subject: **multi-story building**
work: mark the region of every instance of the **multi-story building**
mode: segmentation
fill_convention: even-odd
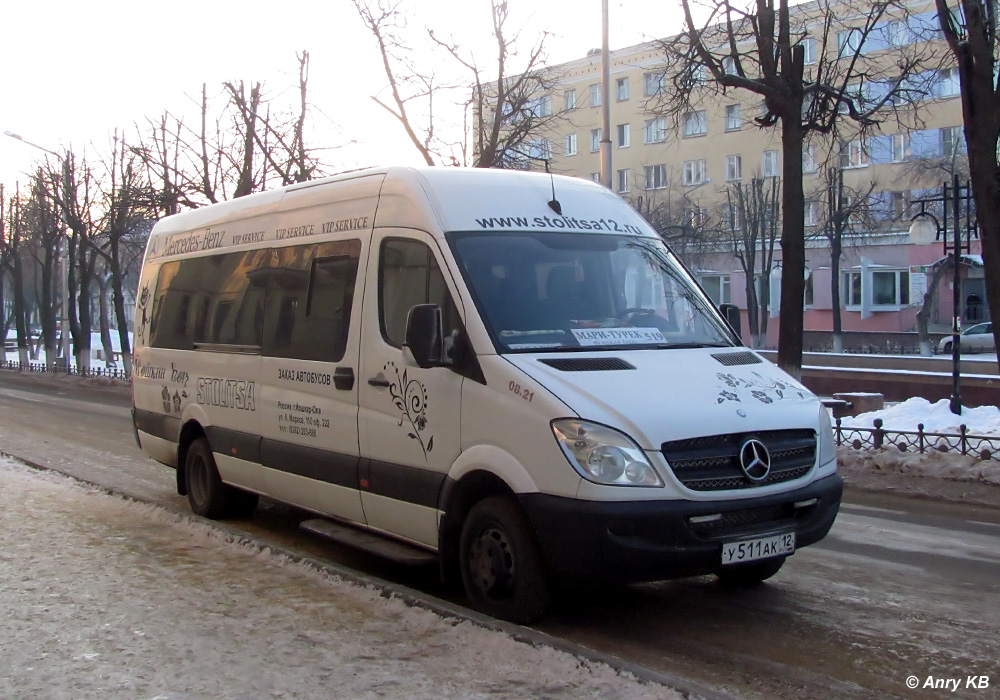
[[[611,186],[663,232],[717,302],[732,302],[747,309],[747,279],[752,273],[758,296],[770,296],[767,346],[775,345],[781,266],[780,244],[774,243],[772,256],[766,256],[767,241],[758,241],[754,271],[744,270],[733,244],[743,219],[736,210],[736,190],[758,178],[765,184],[781,175],[780,129],[760,127],[756,120],[763,110],[760,96],[745,90],[714,91],[684,111],[671,110],[667,101],[671,84],[663,40],[610,51],[610,94],[602,94],[601,51],[549,69],[558,77],[558,87],[545,98],[565,117],[531,149],[547,156],[552,171],[599,180],[603,101],[610,102]],[[839,265],[841,313],[844,331],[913,331],[933,264],[945,256],[941,245],[917,246],[907,236],[912,216],[920,209],[911,202],[931,196],[953,172],[966,172],[958,75],[943,57],[932,4],[901,19],[880,22],[861,48],[862,54],[883,55],[890,66],[895,55],[920,44],[937,63],[927,62],[913,73],[912,84],[921,83],[920,96],[863,136],[842,129],[840,141],[816,135],[808,140],[803,157],[807,251],[806,330],[832,329],[831,261],[829,232],[831,183],[842,173],[847,232]],[[987,319],[982,265],[975,239],[961,280],[966,322]],[[820,45],[809,23],[822,21],[816,3],[792,8],[801,30],[807,69],[817,61]],[[932,329],[951,327],[950,275],[944,276],[931,317]],[[859,46],[849,22],[826,51],[849,51]]]

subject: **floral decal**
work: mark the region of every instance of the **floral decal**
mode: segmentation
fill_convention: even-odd
[[[717,373],[717,379],[724,383],[726,388],[721,388],[717,399],[717,403],[728,401],[742,402],[744,398],[752,398],[766,404],[792,397],[805,398],[805,394],[800,390],[779,380],[765,378],[757,372],[753,372],[754,380],[725,373]],[[741,393],[749,390],[749,397],[745,396],[741,397]]]
[[[137,329],[139,343],[144,345],[148,321],[147,308],[150,296],[148,282],[142,289],[136,304],[137,308],[141,311],[141,320]]]
[[[428,454],[433,448],[433,435],[425,441],[422,434],[427,426],[426,410],[428,405],[426,388],[420,381],[408,378],[408,371],[404,369],[401,376],[398,368],[393,361],[384,365],[383,370],[387,373],[392,372],[396,378],[396,382],[391,382],[389,387],[391,398],[396,408],[400,411],[399,426],[403,427],[408,421],[410,428],[408,437],[417,441],[421,448],[426,459]]]

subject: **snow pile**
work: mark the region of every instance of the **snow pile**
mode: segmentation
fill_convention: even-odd
[[[982,449],[996,454],[1000,445],[1000,408],[993,406],[963,408],[961,417],[950,412],[949,400],[943,399],[933,404],[926,399],[915,397],[897,405],[841,420],[842,428],[872,428],[874,419],[882,418],[884,430],[916,432],[918,424],[922,424],[925,432],[958,435],[962,424],[966,425],[968,435],[994,438],[998,441],[992,445],[973,440],[971,447],[975,454],[963,455],[956,449],[957,439],[951,439],[948,451],[943,451],[945,439],[928,438],[929,445],[922,454],[911,446],[905,452],[893,445],[888,445],[879,450],[856,450],[850,447],[838,448],[838,463],[848,482],[867,488],[921,494],[934,497],[1000,504],[1000,463],[994,454],[992,459],[982,459]],[[950,488],[943,482],[961,482],[956,488]],[[852,437],[848,432],[845,437],[849,443]]]
[[[948,399],[942,399],[933,404],[926,399],[917,397],[881,410],[844,418],[841,423],[843,427],[853,427],[872,428],[875,419],[880,418],[883,422],[882,429],[898,431],[916,431],[918,424],[923,424],[925,432],[959,434],[961,424],[967,425],[967,433],[975,435],[1000,438],[1000,408],[993,406],[984,406],[973,408],[963,407],[961,416],[951,413]]]
[[[535,648],[505,635],[382,597],[380,591],[351,584],[258,548],[228,542],[217,530],[153,506],[111,496],[57,474],[34,471],[8,458],[0,458],[0,621],[0,672],[5,697],[122,700],[137,698],[346,698],[514,700],[533,696],[567,700],[587,697],[626,700],[681,699],[677,692],[616,673],[613,669],[546,647]]]

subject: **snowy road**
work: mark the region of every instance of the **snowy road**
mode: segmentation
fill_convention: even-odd
[[[566,593],[538,629],[663,672],[683,676],[746,698],[999,698],[1000,670],[1000,514],[995,510],[901,499],[851,496],[829,539],[796,554],[770,585],[733,595],[708,578],[603,591]],[[16,385],[0,374],[0,449],[182,512],[187,506],[173,493],[172,472],[142,458],[135,447],[127,420],[127,401],[79,392],[71,385],[50,381],[56,392],[37,393],[37,385]],[[407,585],[438,593],[427,575],[403,572],[299,534],[295,514],[279,508],[266,508],[259,518],[234,525],[256,535],[367,570]],[[181,571],[198,578],[202,564],[214,570],[215,556],[196,547],[185,554]],[[920,682],[961,678],[963,687],[954,692],[906,687],[909,675]],[[583,686],[551,692],[536,687],[522,696],[585,697]],[[243,579],[236,591],[254,601],[260,586],[281,598],[268,584]],[[287,596],[293,601],[311,600],[298,586],[321,585],[307,576],[307,583],[293,582]],[[381,697],[421,697],[419,682],[414,693],[401,692],[405,685],[387,686]],[[969,676],[988,676],[989,688],[964,688]],[[234,586],[223,570],[212,582],[212,590]],[[612,697],[604,690],[597,690],[595,697]],[[281,646],[272,652],[283,656],[288,650]],[[452,697],[478,697],[473,691]]]

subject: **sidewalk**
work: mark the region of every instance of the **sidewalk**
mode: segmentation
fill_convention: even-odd
[[[682,696],[662,686],[640,683],[602,665],[590,663],[554,649],[517,642],[503,634],[412,607],[269,552],[232,543],[212,527],[151,506],[108,495],[56,474],[35,471],[8,458],[0,458],[0,667],[0,696],[9,699],[192,700],[290,698],[427,698],[614,698],[622,700],[665,700]]]

